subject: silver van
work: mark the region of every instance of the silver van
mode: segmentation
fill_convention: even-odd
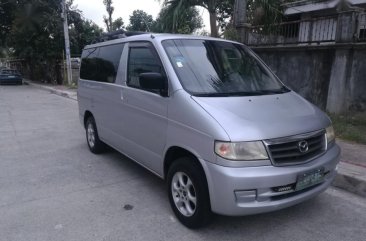
[[[190,228],[199,228],[209,221],[212,213],[234,216],[255,214],[277,210],[303,202],[321,193],[330,185],[336,174],[336,167],[339,161],[340,149],[335,142],[335,137],[331,122],[325,113],[283,84],[251,50],[242,44],[225,40],[206,37],[160,34],[141,34],[86,46],[82,54],[78,95],[80,119],[85,129],[88,146],[93,153],[100,153],[107,144],[127,156],[166,181],[169,200],[173,211],[182,224]]]

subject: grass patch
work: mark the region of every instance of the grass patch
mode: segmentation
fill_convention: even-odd
[[[329,115],[333,123],[333,126],[335,130],[336,135],[338,138],[362,144],[366,144],[366,113],[359,113],[357,114],[353,114],[337,115],[331,114]]]
[[[67,84],[67,81],[65,85],[68,89],[77,89],[78,88],[77,83],[78,82],[72,82],[71,84]]]

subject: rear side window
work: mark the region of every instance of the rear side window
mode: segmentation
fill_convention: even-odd
[[[133,87],[140,88],[139,79],[139,75],[142,73],[146,73],[153,72],[160,73],[164,75],[164,72],[160,61],[157,56],[153,53],[151,48],[145,47],[130,47],[128,66],[128,76],[127,85]]]
[[[81,79],[92,80],[96,81],[97,73],[98,72],[97,67],[97,60],[99,48],[92,48],[90,49],[85,49],[82,54],[82,59],[80,69],[80,77]]]
[[[123,44],[116,44],[118,45],[113,45],[101,47],[99,51],[98,59],[99,61],[98,66],[98,70],[97,81],[104,82],[114,83],[116,79],[117,72],[121,56],[123,48]]]
[[[81,79],[93,80],[95,81],[102,82],[115,83],[118,68],[124,44],[115,44],[117,45],[112,45],[100,47],[95,49],[95,51],[87,49],[83,53],[80,74]]]

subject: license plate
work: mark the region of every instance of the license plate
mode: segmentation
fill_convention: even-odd
[[[10,78],[14,78],[16,76],[11,75],[7,76]]]
[[[297,179],[296,187],[296,191],[300,190],[313,186],[322,182],[323,182],[324,178],[324,169],[322,168],[318,168],[320,169],[313,170],[299,175]]]

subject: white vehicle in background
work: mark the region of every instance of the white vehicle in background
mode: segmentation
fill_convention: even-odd
[[[72,58],[70,59],[72,67],[76,67],[79,68],[81,63],[81,58]]]

